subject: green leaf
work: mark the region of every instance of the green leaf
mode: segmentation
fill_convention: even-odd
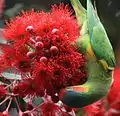
[[[34,97],[33,102],[32,100],[32,104],[34,107],[39,105],[45,101],[40,97]]]
[[[4,39],[3,34],[4,29],[1,29],[0,27],[0,43],[3,44],[7,44],[7,41]]]
[[[26,106],[27,103],[23,100],[25,99],[19,97],[18,99],[17,99],[19,104],[20,104],[21,107],[22,105],[21,109],[22,111],[26,111],[27,106],[26,108],[27,104]]]
[[[3,70],[1,74],[2,76],[8,79],[15,80],[21,80],[21,75],[19,71],[17,69],[13,68],[7,68]]]

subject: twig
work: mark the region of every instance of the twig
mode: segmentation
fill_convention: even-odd
[[[12,101],[12,98],[11,98],[7,107],[6,111],[8,112],[9,109]]]
[[[0,106],[9,99],[12,97],[10,96],[8,97],[6,97],[0,104]]]

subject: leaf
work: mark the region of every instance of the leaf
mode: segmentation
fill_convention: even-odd
[[[3,35],[3,32],[4,30],[0,28],[0,46],[6,45],[7,43],[8,42],[4,39]],[[0,49],[0,54],[2,54],[2,51]]]
[[[40,97],[34,97],[33,102],[32,100],[32,104],[34,107],[39,105],[45,101]]]
[[[4,15],[6,18],[12,18],[16,16],[22,9],[24,5],[25,4],[19,3],[17,3],[13,6],[15,7],[10,8],[5,10]]]
[[[18,97],[18,99],[17,99],[20,106],[22,106],[21,109],[22,111],[26,111],[27,109],[27,104],[24,100],[23,98]]]
[[[1,74],[2,76],[8,79],[17,80],[21,80],[21,75],[20,71],[16,70],[18,69],[12,68],[7,68],[3,70]]]
[[[27,103],[29,103],[31,100],[32,99],[28,96],[24,97],[23,100]]]
[[[3,32],[4,30],[0,28],[0,43],[3,44],[7,44],[7,40],[5,40],[3,36]]]

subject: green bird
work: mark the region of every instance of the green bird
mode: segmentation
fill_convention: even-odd
[[[80,52],[81,52],[85,55],[86,59],[87,62],[85,67],[88,75],[88,79],[86,83],[82,85],[71,86],[61,90],[60,94],[60,98],[62,102],[70,107],[77,108],[81,108],[85,106],[89,105],[99,100],[105,96],[106,96],[109,90],[113,80],[112,81],[112,76],[115,65],[115,59],[113,50],[109,40],[106,32],[95,10],[92,4],[91,0],[87,0],[87,10],[85,9],[79,1],[80,0],[70,0],[72,6],[73,6],[76,16],[77,20],[79,25],[81,25],[81,31],[80,29],[81,36],[76,40],[75,45],[79,47],[80,47]]]

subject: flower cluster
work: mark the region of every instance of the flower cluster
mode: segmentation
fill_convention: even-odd
[[[8,79],[7,76],[3,76],[3,72],[7,71],[8,69],[15,70],[14,73],[20,75],[21,79],[17,80],[16,77],[12,77],[13,80],[16,80],[11,84],[10,89],[12,93],[11,96],[18,96],[22,98],[29,96],[31,100],[34,96],[39,96],[47,99],[47,95],[51,97],[51,102],[44,103],[41,107],[44,116],[58,116],[54,113],[59,113],[59,116],[69,116],[58,107],[60,106],[53,104],[59,102],[59,91],[63,88],[74,85],[83,84],[86,79],[87,75],[84,69],[85,61],[83,54],[79,53],[77,48],[74,44],[75,40],[80,36],[79,33],[80,28],[78,25],[76,20],[74,16],[72,16],[72,11],[70,11],[68,7],[61,4],[58,8],[55,4],[49,13],[41,12],[30,11],[26,12],[22,12],[21,14],[10,21],[5,28],[4,32],[4,36],[7,42],[7,45],[1,45],[2,54],[0,56],[0,66],[1,64],[0,71],[1,75]],[[54,110],[52,111],[48,108],[49,106]],[[46,109],[50,110],[50,114]],[[47,115],[43,112],[49,113]]]
[[[29,73],[29,77],[24,76],[22,77],[22,81],[15,86],[13,90],[14,94],[19,94],[20,96],[24,96],[28,94],[36,94],[40,96],[44,96],[45,92],[49,95],[53,96],[54,98],[54,94],[58,93],[61,88],[66,87],[70,85],[73,85],[82,83],[81,80],[86,77],[86,74],[83,68],[85,63],[85,60],[83,55],[77,52],[77,48],[73,45],[72,44],[79,35],[79,26],[78,26],[76,21],[72,15],[71,17],[71,13],[66,6],[60,5],[59,8],[57,6],[53,6],[53,7],[50,13],[38,12],[30,11],[22,14],[11,21],[6,28],[4,33],[5,37],[8,41],[11,46],[5,48],[3,47],[2,49],[4,54],[1,56],[1,60],[5,62],[2,68],[3,69],[9,66],[18,69],[21,73],[23,76],[25,73]]]
[[[42,110],[41,115],[44,116],[50,116],[48,115],[55,116],[71,116],[66,113],[62,111],[61,107],[59,107],[59,106],[54,104],[50,102],[46,102],[48,103],[44,103],[41,107]]]

